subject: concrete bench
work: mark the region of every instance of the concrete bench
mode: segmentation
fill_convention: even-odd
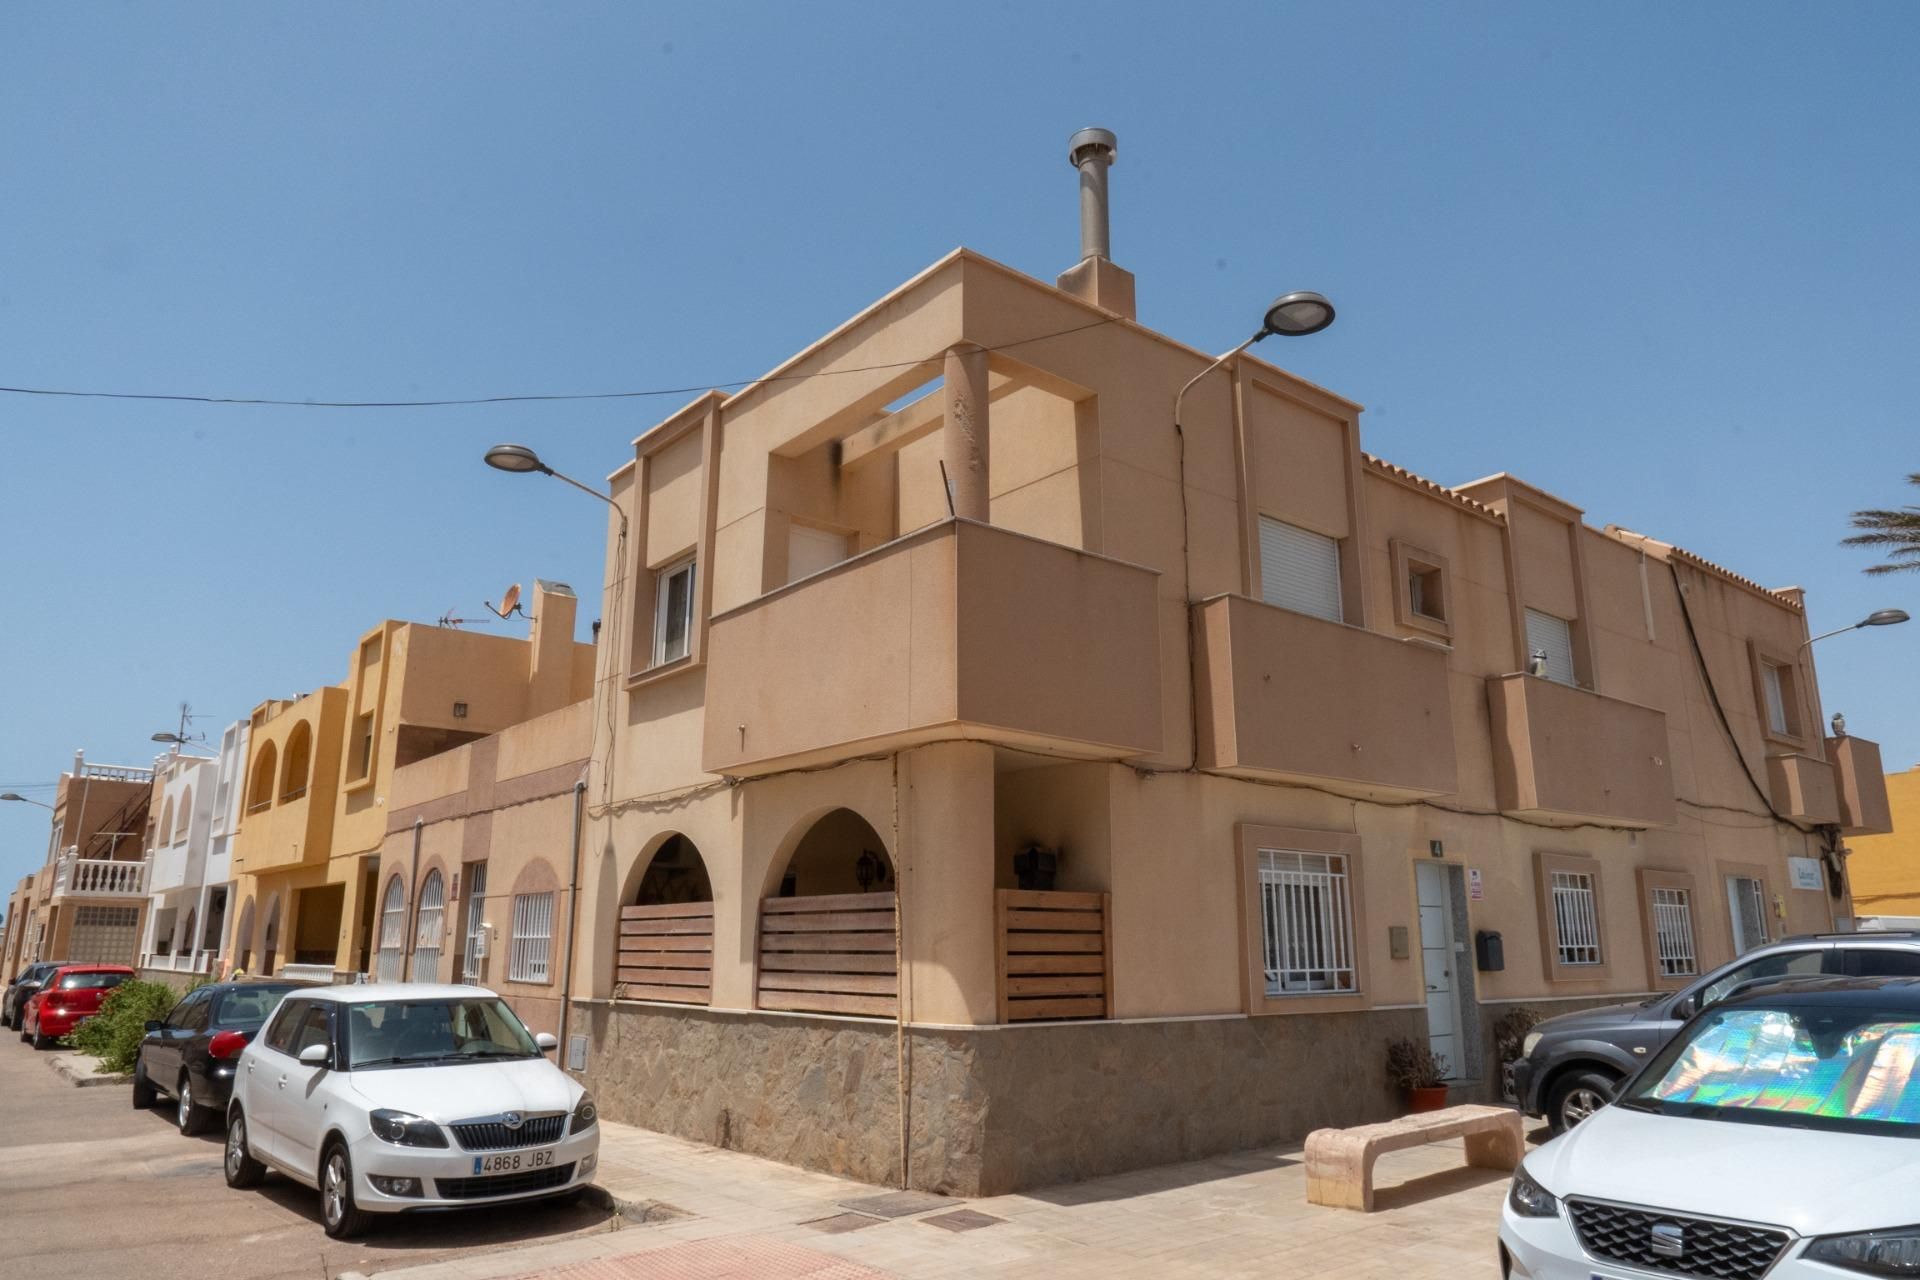
[[[1467,1166],[1510,1171],[1517,1167],[1525,1151],[1521,1115],[1513,1109],[1481,1105],[1460,1105],[1432,1112],[1415,1114],[1382,1123],[1342,1129],[1320,1129],[1309,1134],[1305,1149],[1308,1202],[1369,1212],[1374,1208],[1373,1170],[1380,1154],[1463,1136]]]

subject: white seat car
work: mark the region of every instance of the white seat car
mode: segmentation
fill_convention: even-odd
[[[552,1035],[532,1036],[500,996],[479,987],[385,984],[307,988],[289,994],[238,1061],[228,1110],[224,1168],[229,1187],[255,1187],[269,1168],[318,1189],[326,1232],[347,1237],[366,1226],[368,1214],[487,1205],[575,1193],[590,1183],[597,1160],[599,1132],[594,1104],[583,1088],[545,1058],[555,1045]]]
[[[1740,993],[1697,1016],[1624,1087],[1618,1100],[1529,1155],[1516,1174],[1501,1217],[1500,1258],[1503,1276],[1533,1280],[1636,1280],[1640,1277],[1714,1277],[1718,1280],[1843,1280],[1847,1277],[1920,1277],[1920,1201],[1913,1175],[1920,1166],[1920,978],[1831,978],[1769,985]]]

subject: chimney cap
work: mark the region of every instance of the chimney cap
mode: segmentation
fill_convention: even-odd
[[[1112,131],[1097,127],[1088,127],[1075,132],[1069,140],[1069,161],[1077,169],[1082,162],[1082,152],[1089,149],[1098,149],[1105,152],[1104,158],[1107,163],[1113,163],[1117,155],[1117,137]]]

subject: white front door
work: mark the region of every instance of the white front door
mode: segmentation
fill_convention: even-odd
[[[1458,1078],[1465,1066],[1459,1051],[1459,1010],[1456,996],[1454,936],[1449,867],[1444,863],[1424,862],[1416,864],[1417,893],[1420,923],[1420,940],[1431,1050],[1446,1059],[1449,1077]]]

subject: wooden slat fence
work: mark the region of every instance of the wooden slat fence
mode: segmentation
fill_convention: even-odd
[[[1113,994],[1110,964],[1110,895],[1104,893],[1010,890],[996,892],[996,944],[1000,1022],[1111,1017]]]
[[[710,1003],[713,935],[713,904],[709,902],[621,907],[616,976],[623,998],[706,1005]]]
[[[896,895],[890,892],[764,899],[760,924],[757,1004],[764,1009],[898,1017],[898,961],[896,947]]]

